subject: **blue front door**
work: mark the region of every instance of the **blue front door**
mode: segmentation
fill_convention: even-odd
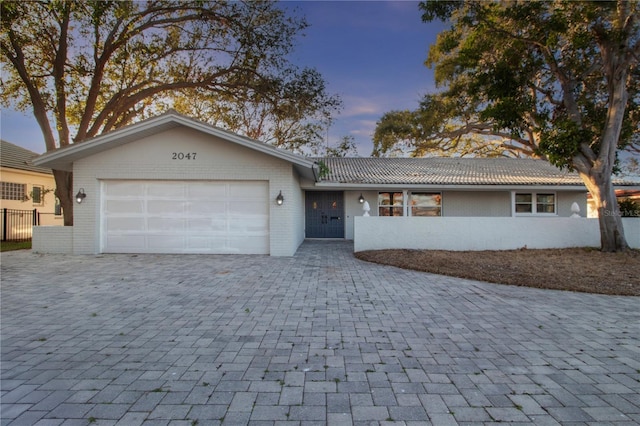
[[[344,238],[344,219],[343,192],[317,192],[307,191],[306,196],[305,208],[306,210],[306,238]]]

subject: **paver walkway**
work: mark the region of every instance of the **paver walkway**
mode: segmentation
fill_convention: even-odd
[[[306,241],[294,257],[133,255],[78,256],[34,255],[27,251],[2,253],[1,322],[1,425],[251,425],[492,424],[640,424],[640,298],[603,296],[503,286],[432,275],[356,261],[349,242]]]

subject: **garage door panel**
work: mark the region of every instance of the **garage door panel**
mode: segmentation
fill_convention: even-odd
[[[204,233],[209,232],[212,228],[212,222],[210,218],[202,218],[200,219],[190,219],[187,225],[190,231],[195,232],[195,231]]]
[[[204,250],[210,250],[210,237],[206,236],[202,235],[204,236],[192,236],[188,237],[188,246],[194,249],[199,250],[197,249]]]
[[[173,232],[173,233],[185,231],[186,219],[176,218],[150,217],[147,221],[147,230],[150,232],[156,232],[160,233]]]
[[[158,253],[232,253],[269,254],[269,207],[267,182],[255,181],[240,182],[228,181],[104,181],[103,185],[102,204],[102,252]]]
[[[108,236],[105,242],[108,247],[112,248],[113,252],[133,253],[142,252],[146,245],[146,238],[142,235],[117,235],[115,236]]]
[[[124,232],[134,232],[139,233],[142,228],[144,230],[145,222],[143,217],[112,217],[107,219],[107,225],[109,229],[113,231]]]
[[[222,219],[211,219],[210,233],[215,236],[219,236],[226,235],[228,231],[228,223],[226,220]]]
[[[246,197],[247,198],[253,198],[257,196],[255,189],[255,182],[249,182],[237,181],[235,182],[229,182],[228,187],[230,192],[234,194],[236,198]],[[267,192],[260,194],[264,197],[267,197]]]
[[[115,215],[123,212],[128,215],[133,214],[144,214],[144,203],[139,200],[110,200],[105,203],[104,209],[107,213]]]
[[[269,226],[267,222],[262,223],[258,223],[256,220],[256,223],[252,225],[247,226],[244,230],[246,232],[252,234],[266,235],[265,229]]]
[[[146,208],[147,214],[159,215],[162,216],[181,216],[185,209],[185,201],[163,200],[148,200],[146,204],[147,210]]]
[[[194,213],[197,214],[201,214],[213,218],[222,217],[226,217],[227,213],[227,208],[225,204],[217,202],[219,203],[213,203],[206,206],[202,206],[197,209]],[[193,212],[193,208],[192,211]]]
[[[227,196],[228,190],[226,186],[218,185],[212,185],[205,183],[201,183],[203,184],[191,185],[188,188],[188,194],[190,198],[197,198],[205,200],[218,200],[223,198]]]
[[[240,236],[245,233],[255,234],[256,233],[266,234],[268,225],[268,221],[265,221],[258,217],[256,217],[251,221],[251,216],[247,216],[247,221],[239,222],[235,222],[229,223],[229,231],[237,236]]]
[[[225,208],[218,203],[211,201],[193,201],[189,203],[188,208],[191,214],[192,215],[196,215],[209,216],[215,213],[225,213]]]
[[[186,183],[165,182],[155,185],[147,185],[147,192],[148,196],[162,198],[169,198],[184,199],[186,192]]]
[[[231,213],[240,215],[251,216],[256,214],[260,215],[264,215],[268,213],[268,206],[265,205],[265,201],[247,200],[234,200],[229,203],[228,208]]]
[[[174,250],[177,247],[183,247],[185,238],[183,235],[170,234],[168,233],[166,234],[147,235],[147,241],[148,245],[154,252],[158,253],[162,253]]]
[[[123,181],[109,181],[105,187],[106,192],[116,194],[120,194],[121,197],[138,198],[144,196],[145,192],[145,185],[139,182]]]
[[[268,244],[264,240],[263,236],[257,236],[253,237],[247,236],[237,240],[237,244],[236,246],[239,252],[244,252],[251,249],[258,248],[264,251],[268,251]]]

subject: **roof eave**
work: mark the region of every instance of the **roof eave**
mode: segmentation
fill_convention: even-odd
[[[515,183],[511,184],[507,183],[503,184],[456,184],[410,183],[389,183],[385,184],[371,183],[350,183],[328,182],[324,181],[315,183],[316,187],[336,189],[351,190],[406,189],[435,190],[476,190],[499,191],[524,189],[531,190],[545,190],[554,191],[561,190],[582,191],[586,192],[587,188],[582,184],[529,184]]]
[[[35,175],[45,175],[50,176],[52,175],[52,171],[48,169],[44,168],[42,170],[38,170],[27,168],[16,167],[8,166],[1,166],[3,170],[4,169],[9,170],[15,173],[21,173]]]
[[[176,127],[183,126],[194,129],[213,136],[218,137],[248,148],[289,162],[305,175],[313,175],[314,161],[298,155],[276,148],[272,146],[219,129],[202,122],[188,118],[175,112],[169,112],[164,114],[94,138],[85,142],[79,143],[47,153],[32,160],[35,165],[48,167],[59,170],[72,171],[74,162],[78,160],[114,147],[122,145],[144,137],[156,134]]]

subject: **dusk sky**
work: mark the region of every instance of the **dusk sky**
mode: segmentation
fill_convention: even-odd
[[[307,17],[310,26],[299,42],[294,58],[296,63],[315,68],[321,72],[328,84],[329,91],[341,96],[344,107],[329,131],[329,143],[334,143],[345,136],[352,135],[355,139],[361,156],[370,156],[373,147],[372,138],[376,122],[385,112],[395,109],[415,109],[423,95],[434,88],[433,72],[424,65],[430,44],[434,42],[439,31],[445,28],[443,24],[422,22],[417,2],[407,1],[378,2],[374,1],[332,2],[309,1],[283,3],[284,7],[296,8]]]
[[[386,112],[393,109],[412,109],[416,107],[422,95],[434,88],[432,72],[424,64],[429,46],[443,26],[423,23],[417,2],[409,1],[290,1],[280,3],[282,7],[305,16],[310,26],[299,40],[292,59],[298,66],[315,68],[323,75],[330,93],[339,95],[343,101],[344,106],[328,133],[329,143],[333,145],[344,136],[351,135],[355,138],[360,156],[369,156],[373,148],[372,139],[376,121]],[[0,136],[5,140],[39,153],[45,152],[43,138],[32,115],[4,109],[1,110]]]

